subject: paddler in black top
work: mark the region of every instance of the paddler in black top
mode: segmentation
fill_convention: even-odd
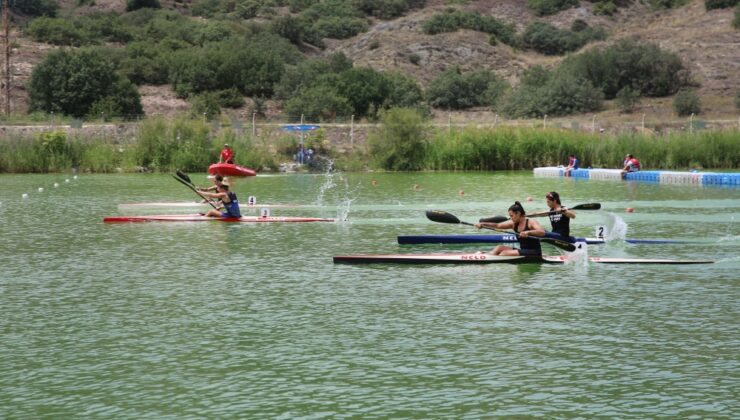
[[[546,203],[549,209],[548,216],[550,220],[552,228],[552,232],[546,236],[571,242],[575,242],[575,238],[570,236],[570,226],[569,228],[570,219],[574,219],[577,215],[566,207],[563,207],[558,193],[553,191],[546,194]]]
[[[517,238],[520,248],[516,248],[500,245],[494,248],[491,253],[494,255],[513,256],[541,256],[542,254],[540,241],[533,237],[545,237],[545,231],[536,220],[527,218],[524,210],[520,202],[516,201],[513,205],[509,207],[508,212],[510,219],[500,223],[483,222],[475,224],[475,227],[479,229],[486,226],[496,229],[511,229],[517,234]]]

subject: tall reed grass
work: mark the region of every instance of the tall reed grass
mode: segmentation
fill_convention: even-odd
[[[634,154],[645,169],[737,168],[740,164],[740,132],[736,130],[728,131],[708,131],[676,133],[660,137],[639,134],[597,135],[558,130],[504,128],[496,129],[484,129],[468,128],[456,132],[438,131],[429,141],[422,167],[432,170],[499,170],[530,169],[535,167],[563,165],[567,163],[567,156],[572,153],[579,157],[582,167],[620,168],[626,153]]]

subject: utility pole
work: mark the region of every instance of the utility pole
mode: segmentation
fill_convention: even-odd
[[[5,74],[4,86],[5,94],[5,107],[4,109],[6,117],[10,117],[10,100],[11,102],[10,93],[10,54],[11,50],[10,45],[9,11],[9,4],[10,0],[1,0],[3,8],[2,15],[4,31],[4,40],[5,52],[4,56],[5,60],[5,64],[4,68]]]

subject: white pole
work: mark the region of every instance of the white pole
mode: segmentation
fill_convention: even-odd
[[[252,119],[252,136],[253,138],[256,137],[256,112],[253,112]]]
[[[496,127],[498,122],[498,117],[499,117],[497,113],[495,116],[494,125],[494,127]]]
[[[692,132],[693,132],[693,121],[694,113],[692,113],[690,117],[690,124],[689,131]]]
[[[452,132],[451,131],[451,114],[448,110],[448,133]]]
[[[595,133],[595,123],[596,115],[593,115],[592,122],[592,133]]]
[[[304,132],[301,126],[300,135],[300,144],[303,145],[304,143]],[[301,117],[301,125],[305,124],[304,123],[304,114],[302,114]]]
[[[351,115],[351,123],[350,132],[351,148],[354,149],[354,115]]]
[[[543,129],[546,129],[547,123],[547,114],[545,114],[543,120]]]
[[[641,126],[643,131],[644,131],[645,125],[645,113],[643,113],[642,116],[642,121]]]

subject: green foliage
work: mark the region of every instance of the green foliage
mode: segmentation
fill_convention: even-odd
[[[389,72],[384,75],[388,84],[388,92],[383,103],[383,108],[402,108],[423,107],[424,96],[420,85],[412,78],[400,72]]]
[[[143,113],[138,92],[130,82],[117,73],[113,62],[100,50],[83,50],[59,50],[51,52],[34,68],[28,87],[31,111],[38,110],[80,117],[87,114],[95,103],[107,97],[117,106],[123,116],[134,117]]]
[[[263,34],[244,41],[231,38],[225,41],[207,44],[202,47],[179,50],[174,53],[170,61],[169,80],[180,97],[185,97],[207,91],[227,89],[234,87],[244,94],[249,96],[258,95],[272,96],[275,84],[281,79],[285,64],[297,61],[299,56],[297,50],[283,39],[271,34]]]
[[[740,5],[739,5],[735,7],[734,17],[732,23],[733,28],[738,29],[740,29]]]
[[[369,136],[368,143],[371,156],[380,167],[387,170],[402,171],[422,169],[424,156],[426,152],[425,129],[424,118],[417,110],[406,108],[397,108],[380,112],[380,128]]]
[[[598,167],[616,167],[620,165],[626,148],[646,162],[650,162],[652,166],[664,169],[688,169],[697,163],[706,168],[736,168],[740,163],[740,155],[736,154],[738,130],[683,132],[663,137],[657,142],[653,136],[623,134],[616,136],[601,136],[576,132],[565,132],[561,130],[523,129],[508,128],[486,129],[467,128],[450,132],[446,130],[439,131],[430,141],[422,169],[431,170],[504,170],[527,169],[542,166],[552,166],[562,163],[565,151],[574,153],[581,158],[583,164]]]
[[[708,10],[714,9],[734,7],[739,4],[740,4],[740,0],[705,0],[705,8]]]
[[[553,72],[548,71],[541,67],[536,66],[524,72],[520,85],[508,98],[502,109],[504,113],[512,117],[526,117],[559,116],[600,110],[602,105],[602,94],[591,83],[568,72],[559,71]]]
[[[602,29],[594,29],[586,27],[577,32],[559,29],[545,22],[536,21],[529,24],[526,28],[522,36],[523,46],[548,55],[557,55],[576,50],[580,48],[591,40],[602,40],[606,38],[606,32]]]
[[[641,95],[660,97],[673,94],[681,88],[690,84],[690,74],[678,55],[663,50],[653,44],[638,43],[630,40],[624,40],[605,49],[595,49],[573,56],[566,58],[561,67],[564,71],[586,80],[603,92],[604,96],[608,99],[613,99],[621,89],[627,86],[639,91]]]
[[[20,1],[10,1],[10,9],[13,13],[32,17],[37,16],[55,17],[58,10],[58,5],[56,0],[24,0]]]
[[[578,5],[578,0],[528,0],[528,4],[530,8],[534,10],[538,16],[547,16],[552,15],[558,12]]]
[[[459,29],[469,29],[495,35],[497,39],[506,44],[511,45],[515,44],[516,40],[516,32],[514,26],[506,24],[496,18],[492,17],[483,16],[477,13],[451,9],[447,9],[442,13],[436,14],[429,20],[424,22],[422,26],[423,31],[428,34],[435,34],[455,31]]]
[[[209,121],[221,114],[220,98],[217,92],[205,92],[200,94],[193,96],[191,100],[191,117],[195,118],[200,117],[204,118]]]
[[[691,0],[649,0],[648,2],[654,7],[660,9],[667,9],[676,8],[688,3]]]
[[[143,8],[150,8],[157,9],[161,8],[161,4],[160,4],[159,0],[127,0],[127,4],[126,11],[131,12],[129,11],[134,11]]]
[[[352,0],[356,8],[368,15],[372,15],[384,19],[389,19],[403,15],[409,10],[415,8],[422,7],[427,2],[424,0]]]
[[[734,101],[736,109],[740,109],[740,91],[737,91],[735,95]]]
[[[232,108],[238,108],[245,104],[244,98],[242,94],[235,87],[215,92],[218,98],[218,103],[221,107]]]
[[[373,114],[370,110],[371,105],[376,109],[383,104],[390,93],[388,80],[384,75],[370,68],[352,68],[340,73],[338,76],[336,85],[337,93],[347,99],[349,103],[352,107],[356,115],[361,116]]]
[[[700,99],[694,91],[685,89],[678,92],[673,99],[673,106],[674,110],[678,116],[687,116],[693,114],[699,114],[701,111],[701,106]]]
[[[73,23],[67,20],[48,17],[43,16],[33,20],[28,28],[28,34],[31,39],[37,42],[43,42],[56,45],[73,46],[78,46],[89,43],[85,33]]]
[[[616,96],[616,102],[622,112],[627,113],[631,113],[636,105],[639,101],[640,96],[639,92],[627,86],[619,91]]]
[[[334,121],[337,116],[345,116],[353,113],[353,109],[348,99],[341,95],[331,87],[323,84],[316,86],[304,88],[286,102],[283,110],[285,114],[292,116],[304,115],[310,121]]]
[[[494,104],[506,86],[505,82],[493,73],[487,70],[483,70],[462,74],[456,66],[442,73],[429,84],[426,93],[430,105],[437,108],[452,109],[464,109],[477,106],[489,106]]]
[[[323,37],[337,39],[344,39],[349,38],[363,32],[367,31],[368,27],[366,23],[363,19],[355,18],[334,17],[319,19],[314,26],[315,30]]]
[[[593,9],[593,13],[597,15],[605,15],[610,16],[617,12],[617,7],[612,0],[607,0],[605,1],[600,1],[596,3]]]

